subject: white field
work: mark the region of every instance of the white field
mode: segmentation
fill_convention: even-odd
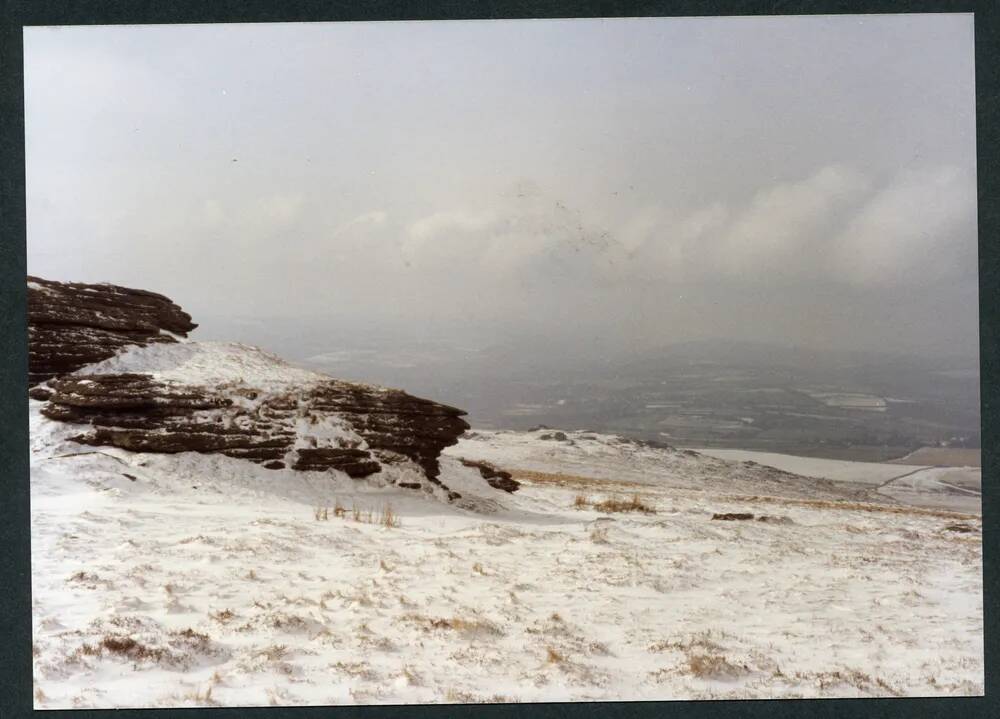
[[[165,456],[86,448],[63,441],[74,428],[46,421],[32,402],[32,568],[35,698],[37,708],[730,698],[978,695],[984,688],[980,519],[894,505],[833,502],[838,487],[817,480],[781,477],[764,486],[796,499],[758,495],[741,465],[575,433],[573,444],[539,440],[539,434],[479,433],[450,450],[450,455],[488,459],[520,471],[524,487],[513,496],[491,489],[473,470],[445,457],[441,479],[465,495],[459,507],[431,497],[330,474],[265,471],[244,461],[191,454]],[[593,500],[638,492],[656,513],[607,514],[573,506],[577,494]],[[335,503],[377,511],[391,504],[401,525],[391,528],[334,516]],[[712,513],[743,511],[776,518],[776,523],[712,521]],[[328,507],[329,520],[315,519],[314,508]],[[970,534],[947,530],[954,523],[971,527]]]
[[[925,465],[850,461],[797,456],[778,453],[736,449],[700,449],[696,452],[721,459],[744,462],[749,461],[809,477],[830,479],[837,481],[876,485],[879,493],[918,506],[937,507],[965,512],[981,512],[981,467],[945,467]]]
[[[771,452],[737,449],[693,448],[698,452],[705,455],[732,461],[751,461],[805,476],[877,485],[894,478],[924,468],[926,465],[907,465],[873,462],[865,462],[808,457]]]

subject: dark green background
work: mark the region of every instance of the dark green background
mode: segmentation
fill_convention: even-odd
[[[930,12],[975,12],[980,302],[983,446],[983,529],[986,655],[986,698],[587,703],[556,704],[200,709],[46,711],[38,716],[111,717],[165,716],[250,717],[504,717],[855,717],[1000,717],[998,657],[997,495],[991,485],[997,469],[998,381],[997,312],[1000,271],[997,184],[1000,149],[1000,1],[919,0],[915,2],[842,0],[645,0],[498,2],[371,0],[338,1],[280,0],[0,0],[4,9],[0,53],[0,305],[0,478],[4,482],[0,512],[0,719],[32,715],[32,691],[27,394],[27,368],[22,27],[28,25],[436,19]]]

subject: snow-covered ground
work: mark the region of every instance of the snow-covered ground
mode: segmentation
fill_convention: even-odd
[[[805,476],[826,478],[835,480],[878,485],[899,476],[925,467],[925,465],[906,465],[886,463],[838,460],[750,450],[718,448],[694,448],[701,454],[727,460],[738,461],[751,461]]]
[[[907,503],[920,506],[937,507],[965,512],[981,512],[981,468],[977,466],[949,467],[888,462],[863,462],[806,457],[777,453],[737,449],[700,449],[696,450],[701,454],[732,461],[751,461],[808,477],[875,485],[880,493]]]
[[[193,342],[183,338],[179,342],[127,347],[111,358],[82,368],[76,374],[85,375],[141,372],[161,381],[176,381],[191,385],[215,386],[237,383],[264,390],[294,387],[305,388],[331,379],[325,375],[297,367],[257,347],[233,342]]]
[[[443,458],[441,479],[464,495],[459,507],[428,495],[330,473],[268,471],[241,460],[191,454],[153,455],[79,446],[64,441],[75,429],[43,419],[33,401],[31,494],[35,699],[38,708],[228,705],[529,701],[982,694],[984,682],[980,518],[898,504],[840,501],[871,485],[838,484],[777,474],[769,479],[754,467],[587,433],[568,433],[565,441],[541,438],[545,433],[473,432]],[[457,457],[492,461],[515,472],[523,487],[513,496],[493,489]],[[635,494],[651,512],[603,513],[594,504]],[[749,511],[770,521],[716,521],[712,514]],[[376,523],[388,506],[398,515],[398,527]],[[402,465],[385,471],[417,471]]]

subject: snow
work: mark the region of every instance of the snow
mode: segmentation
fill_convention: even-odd
[[[152,455],[76,445],[66,440],[79,428],[46,420],[31,402],[32,577],[36,708],[60,708],[739,698],[983,694],[981,536],[945,530],[956,521],[981,529],[981,520],[900,506],[842,505],[818,499],[737,498],[743,488],[740,464],[637,445],[590,433],[567,433],[569,442],[539,439],[544,433],[475,433],[442,458],[442,480],[464,494],[458,506],[380,481],[355,481],[339,473],[271,472],[249,462],[207,454]],[[211,357],[155,352],[129,357],[127,371],[192,372],[215,378]],[[521,468],[522,490],[512,496],[493,489],[454,455]],[[573,505],[577,494],[594,499],[637,493],[656,510],[654,514],[606,514]],[[287,378],[283,366],[266,363],[250,350],[244,369],[253,382]],[[352,520],[351,507],[378,512],[390,505],[401,523],[394,528]],[[712,513],[741,511],[786,518],[786,523],[712,521]],[[385,470],[404,480],[419,470],[405,463]],[[317,507],[328,507],[329,519],[315,519]],[[219,345],[217,354],[228,357],[235,345]]]
[[[180,335],[165,329],[159,328],[159,335],[169,337],[179,343],[189,343],[192,341],[184,335]]]
[[[181,343],[157,343],[144,346],[130,346],[115,356],[79,370],[76,374],[85,375],[112,373],[137,373],[150,374],[156,379],[203,386],[244,385],[263,390],[279,390],[294,387],[306,387],[330,380],[328,376],[293,366],[280,358],[255,347],[239,343],[219,342],[185,342]]]
[[[779,453],[737,449],[693,448],[698,452],[705,455],[727,460],[740,461],[752,461],[786,471],[805,476],[878,485],[886,481],[922,468],[921,465],[905,465],[886,463],[865,462],[807,457]]]
[[[873,485],[877,486],[879,493],[916,506],[939,507],[964,512],[981,512],[981,469],[977,467],[934,467],[925,465],[865,462],[826,459],[738,449],[696,449],[701,454],[727,460],[740,461],[752,461],[804,476]]]

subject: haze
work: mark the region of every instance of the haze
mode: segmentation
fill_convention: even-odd
[[[978,324],[973,23],[971,15],[939,15],[38,28],[25,30],[28,272],[59,280],[105,281],[162,292],[181,304],[202,325],[194,337],[252,341],[291,357],[350,348],[352,336],[443,338],[476,346],[516,337],[546,336],[550,347],[585,347],[593,340],[636,349],[709,338],[771,342],[811,349],[977,356]]]

